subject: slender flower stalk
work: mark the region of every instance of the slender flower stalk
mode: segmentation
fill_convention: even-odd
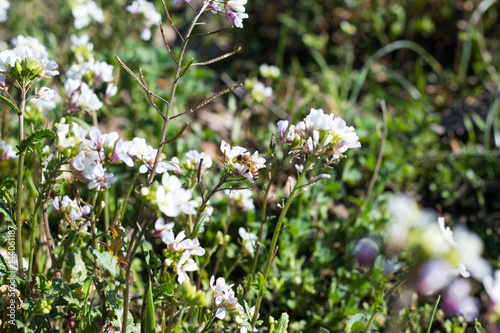
[[[17,193],[16,204],[16,253],[18,257],[18,273],[20,278],[23,279],[23,259],[22,236],[22,202],[23,184],[24,162],[26,151],[24,148],[19,154],[18,163],[17,188],[16,189]],[[22,142],[24,139],[24,113],[26,102],[26,98],[27,90],[24,88],[20,90],[21,98],[21,102],[19,110],[19,146],[22,146]]]
[[[266,262],[263,276],[266,283],[271,266],[272,260],[274,259],[276,246],[283,222],[289,208],[294,200],[298,194],[304,180],[306,172],[302,172],[299,176],[295,185],[286,203],[281,212],[276,225],[271,243],[266,260]],[[255,326],[256,322],[258,318],[259,311],[263,296],[263,290],[260,290],[258,296],[257,301],[255,305],[255,310],[254,315],[251,323],[252,331]],[[310,168],[313,163],[310,159],[303,170],[310,170]]]

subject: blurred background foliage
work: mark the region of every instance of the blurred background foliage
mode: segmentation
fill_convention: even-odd
[[[179,156],[190,149],[203,150],[216,159],[220,139],[264,152],[280,118],[296,121],[306,115],[313,106],[340,115],[355,127],[363,146],[336,165],[330,181],[304,192],[291,211],[280,241],[280,253],[276,261],[262,317],[289,312],[292,330],[315,331],[321,327],[336,331],[341,330],[349,317],[360,311],[368,313],[379,296],[370,286],[371,274],[357,266],[351,251],[357,240],[368,235],[381,245],[388,215],[384,206],[390,193],[403,192],[416,197],[422,206],[435,208],[452,225],[463,224],[483,236],[486,245],[485,256],[498,269],[500,233],[500,117],[498,113],[500,48],[499,4],[494,1],[307,0],[249,0],[246,7],[249,17],[242,28],[191,40],[188,58],[200,62],[243,48],[234,57],[206,66],[193,67],[183,79],[177,93],[175,113],[186,111],[215,92],[251,77],[259,77],[259,66],[264,63],[277,65],[281,72],[279,79],[266,81],[274,90],[273,96],[260,103],[253,102],[247,90],[240,88],[191,115],[183,116],[168,129],[173,136],[186,121],[192,124],[180,140],[166,149],[167,156]],[[116,130],[126,139],[141,135],[154,145],[161,130],[161,119],[143,92],[117,62],[117,55],[137,74],[140,67],[149,86],[158,95],[168,97],[175,64],[164,47],[159,29],[154,29],[152,41],[144,42],[139,37],[139,25],[125,12],[126,0],[97,1],[105,13],[105,23],[93,23],[83,31],[90,35],[98,58],[115,66],[119,94],[99,117],[100,125],[107,131]],[[36,1],[22,0],[11,4],[8,29],[0,28],[1,40],[6,43],[19,34],[35,36],[49,49],[49,58],[57,60],[63,75],[74,60],[69,55],[70,33],[77,33],[67,1]],[[216,213],[201,243],[210,244],[227,219],[253,221],[251,229],[256,230],[261,223],[252,212],[241,215],[219,211],[214,203]],[[423,304],[407,310],[402,327],[414,322],[412,332],[420,332],[426,324],[433,305]],[[167,4],[175,24],[182,31],[192,15],[181,0],[178,5]],[[283,171],[270,210],[278,212],[277,204],[285,195],[287,178],[296,172],[291,169]],[[175,54],[181,42],[164,17],[161,1],[154,2],[162,15],[166,36]],[[447,331],[462,331],[467,324],[460,320],[450,321],[439,312],[435,324]],[[207,12],[205,31],[228,27],[229,23],[220,15],[212,16]],[[238,249],[233,245],[221,267],[226,272],[231,268]],[[240,282],[246,273],[243,265],[232,272],[231,280]],[[381,167],[377,169],[377,159],[382,146],[384,125],[387,129]],[[385,126],[380,100],[387,104],[387,118]],[[231,225],[228,235],[236,235],[239,222]],[[255,195],[257,210],[261,205],[263,197]],[[366,192],[375,173],[373,191]],[[390,307],[380,316],[390,318]],[[129,213],[138,212],[130,205]]]

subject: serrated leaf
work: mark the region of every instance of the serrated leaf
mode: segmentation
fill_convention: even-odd
[[[20,151],[24,151],[32,144],[34,144],[39,141],[43,139],[48,137],[53,138],[55,137],[55,133],[52,131],[47,129],[45,130],[41,130],[36,132],[32,134],[27,138],[21,142],[21,146],[19,147],[18,145],[18,147]]]
[[[0,100],[4,102],[6,104],[14,111],[18,114],[20,114],[20,112],[16,105],[10,100],[7,97],[0,95]]]
[[[108,270],[111,274],[112,276],[116,276],[118,273],[118,260],[112,254],[108,252],[102,253],[96,250],[93,250],[92,253],[95,257],[97,262],[101,264],[103,269],[104,269]]]
[[[71,305],[71,304],[75,305],[79,307],[80,306],[80,302],[79,301],[75,296],[73,290],[70,286],[66,284],[60,279],[53,279],[52,282],[52,288],[53,292],[63,299],[69,304]],[[79,285],[77,284],[74,286],[76,287]]]

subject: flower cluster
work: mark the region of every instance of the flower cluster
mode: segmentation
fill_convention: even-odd
[[[182,187],[182,182],[175,175],[169,175],[166,171],[162,177],[162,182],[156,188],[156,202],[159,210],[167,216],[172,217],[178,216],[181,212],[190,215],[195,215],[198,202],[192,199],[192,189],[186,189]]]
[[[58,149],[67,157],[72,159],[71,165],[78,179],[87,183],[89,188],[99,190],[107,187],[115,182],[116,178],[113,173],[107,172],[107,166],[111,164],[125,163],[128,167],[133,167],[136,161],[140,164],[139,171],[143,173],[147,172],[152,164],[157,153],[157,150],[146,144],[145,139],[136,137],[131,141],[124,141],[118,137],[116,132],[102,134],[97,127],[92,127],[89,132],[82,127],[75,123],[69,124],[61,123],[57,125]],[[156,173],[165,173],[168,162],[162,160]],[[173,204],[169,202],[169,208],[161,207],[171,213]],[[160,202],[164,202],[164,198],[160,196]],[[188,210],[191,214],[194,209]],[[181,199],[185,197],[187,195],[182,195]],[[182,205],[183,209],[187,206]]]
[[[428,295],[433,294],[444,288],[447,288],[443,301],[443,309],[449,313],[458,313],[471,321],[477,314],[477,301],[469,296],[471,289],[470,282],[466,278],[472,277],[479,281],[492,281],[490,276],[491,268],[485,259],[481,255],[483,251],[483,244],[479,236],[460,226],[452,230],[445,225],[445,219],[441,217],[436,220],[436,216],[432,211],[421,210],[413,199],[402,195],[397,195],[390,199],[389,206],[393,216],[389,223],[387,243],[391,251],[406,250],[415,253],[415,263],[418,268],[418,282],[415,288],[421,294]]]
[[[161,16],[156,10],[153,3],[145,0],[135,0],[132,4],[126,7],[127,11],[133,14],[140,14],[144,25],[142,29],[140,35],[142,39],[146,41],[150,40],[151,36],[151,26],[158,25],[161,20]]]
[[[10,4],[8,0],[0,0],[0,22],[5,22],[7,19],[7,12],[10,7]]]
[[[252,156],[245,148],[237,146],[232,147],[223,140],[220,148],[224,155],[222,160],[224,165],[227,166],[230,172],[237,176],[241,176],[246,178],[253,183],[258,177],[258,170],[264,168],[266,162],[265,158],[259,156],[257,150]]]
[[[311,109],[310,113],[301,121],[295,125],[290,125],[287,120],[278,121],[279,139],[284,143],[292,145],[295,153],[308,153],[316,155],[321,155],[326,154],[331,162],[344,156],[343,154],[350,148],[359,148],[361,145],[353,127],[351,126],[346,126],[346,122],[341,117],[336,117],[332,114],[325,114],[322,109]]]
[[[212,292],[212,296],[214,300],[214,303],[216,310],[215,316],[220,319],[224,319],[228,314],[230,312],[234,312],[243,313],[243,308],[238,302],[232,289],[233,284],[227,285],[224,278],[220,277],[216,280],[213,275],[210,280],[210,284]]]
[[[58,66],[55,61],[49,60],[46,52],[35,50],[28,46],[24,45],[21,45],[11,50],[5,50],[0,53],[0,83],[11,84],[20,89],[29,85],[41,78],[54,76],[60,73],[56,70]]]
[[[73,222],[74,222],[83,218],[90,213],[91,207],[87,205],[80,206],[76,200],[72,200],[69,196],[65,195],[61,201],[60,197],[56,197],[52,202],[52,209],[56,214],[61,215],[65,218],[69,218]]]
[[[260,103],[264,102],[267,98],[271,97],[273,92],[272,88],[268,86],[266,87],[263,83],[254,78],[250,79],[246,79],[245,82],[245,86],[251,93],[251,97],[256,103]]]
[[[262,77],[272,79],[277,79],[280,75],[280,71],[278,67],[273,65],[269,65],[265,63],[259,67],[259,71]]]
[[[86,61],[93,61],[94,57],[93,53],[94,45],[90,41],[90,36],[86,34],[83,34],[79,36],[72,34],[70,37],[72,45],[71,44],[71,49],[79,63],[82,63]]]
[[[189,281],[190,279],[186,272],[197,271],[198,267],[195,261],[191,257],[191,255],[201,256],[205,254],[205,249],[201,247],[198,238],[190,239],[186,238],[185,231],[182,231],[175,236],[173,230],[174,222],[166,223],[164,219],[160,217],[157,220],[155,224],[155,228],[162,240],[167,246],[167,257],[165,260],[165,264],[169,267],[173,267],[177,274],[178,283],[182,284],[185,280]]]
[[[75,28],[79,30],[88,26],[92,20],[100,23],[104,22],[104,14],[101,8],[97,7],[97,4],[92,0],[74,0],[69,2],[71,7],[74,20],[74,24]]]

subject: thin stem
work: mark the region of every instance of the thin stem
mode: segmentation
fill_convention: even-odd
[[[197,231],[201,218],[201,216],[203,212],[207,205],[207,203],[210,199],[220,188],[226,181],[230,174],[225,174],[227,175],[222,176],[219,182],[210,192],[203,200],[202,204],[201,204],[199,209],[198,209],[193,228],[191,232],[190,238],[193,239],[196,237]]]
[[[26,151],[24,148],[19,154],[18,163],[18,173],[17,177],[16,198],[16,252],[18,259],[18,274],[21,279],[23,279],[23,259],[22,236],[22,202],[23,184],[24,162]],[[22,142],[24,139],[24,113],[26,101],[26,90],[21,88],[21,101],[19,117],[19,146],[22,146]]]
[[[373,323],[375,320],[378,313],[378,311],[374,310],[371,315],[369,321],[366,326],[364,333],[366,333],[370,332],[370,328],[372,327]]]
[[[96,225],[96,219],[97,219],[96,215],[96,211],[97,207],[96,206],[98,194],[98,191],[95,191],[92,201],[91,220],[91,227],[92,243],[92,247],[93,249],[97,249],[97,244]]]
[[[201,332],[201,333],[208,332],[208,330],[212,324],[216,317],[215,316],[214,314],[205,327]]]
[[[304,168],[304,172],[299,176],[295,185],[285,205],[282,210],[275,228],[270,248],[269,249],[267,257],[263,276],[265,281],[267,282],[268,275],[270,270],[272,261],[275,255],[277,242],[285,216],[292,203],[299,192],[302,183],[305,177],[305,173],[311,166],[312,162],[308,160],[308,162]],[[255,307],[255,312],[251,322],[252,330],[255,326],[258,317],[259,311],[263,296],[264,291],[260,289]]]
[[[10,111],[10,108],[5,105],[3,109],[2,126],[1,138],[3,141],[7,141],[8,122],[9,115]]]
[[[277,178],[277,174],[276,171],[280,163],[276,163],[276,164],[272,169],[270,175],[270,179],[266,186],[264,193],[264,198],[263,205],[261,209],[261,225],[259,230],[257,244],[262,242],[262,238],[263,234],[264,226],[266,222],[266,210],[268,201],[268,197],[271,186]],[[255,252],[252,264],[250,273],[252,277],[255,272],[256,267],[258,259],[259,252],[260,250],[260,246],[256,246]],[[248,293],[247,289],[245,292]]]

